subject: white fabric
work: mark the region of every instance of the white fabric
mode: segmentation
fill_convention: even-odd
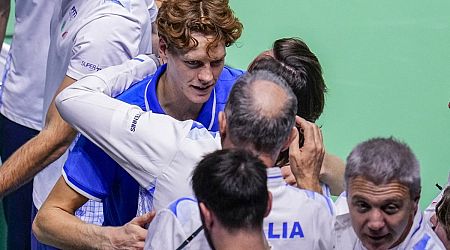
[[[5,63],[6,65],[6,60],[8,56],[10,47],[10,45],[4,42],[1,48],[0,55],[0,76],[3,76],[4,69]]]
[[[50,42],[50,26],[51,14],[57,0],[15,0],[15,22],[13,39],[4,70],[5,75],[2,74],[0,80],[0,113],[12,121],[21,125],[37,130],[42,129],[43,100],[46,66],[48,50]]]
[[[278,168],[268,168],[268,188],[273,196],[272,210],[268,216],[264,221],[264,232],[271,245],[277,249],[332,249],[333,245],[333,234],[332,229],[334,208],[331,201],[317,193],[293,187],[285,183],[281,175],[281,170]]]
[[[317,193],[292,187],[286,184],[283,179],[279,168],[267,168],[268,176],[268,188],[273,197],[272,209],[269,215],[265,218],[263,227],[265,235],[273,249],[333,249],[333,236],[332,227],[333,217],[326,205],[324,206],[325,197]],[[168,208],[159,210],[155,218],[149,226],[145,249],[175,249],[201,225],[200,217],[197,203],[193,198],[186,197],[173,202]],[[186,249],[210,249],[203,232],[196,236]]]
[[[76,0],[61,0],[54,9],[51,25],[51,42],[47,65],[47,73],[44,97],[44,110],[48,109],[55,93],[65,76],[78,79],[87,74],[94,72],[112,65],[116,65],[141,53],[151,53],[151,25],[149,19],[148,3],[140,0],[124,0],[116,1],[92,0],[88,1]],[[61,174],[61,169],[67,157],[67,151],[63,156],[37,175],[34,180],[33,200],[38,210]],[[47,116],[45,111],[43,117]]]
[[[194,198],[187,197],[176,201],[171,205],[171,209],[166,208],[159,210],[151,223],[150,223],[144,249],[148,250],[171,249],[176,249],[202,225],[197,202]],[[202,230],[198,235],[194,237],[184,249],[189,250],[210,249],[209,245],[204,234],[203,228]]]
[[[414,218],[413,224],[407,236],[403,242],[390,250],[402,250],[406,249],[423,250],[432,250],[445,249],[440,241],[424,218],[420,208],[419,208]],[[335,223],[335,232],[336,236],[335,241],[335,249],[345,249],[366,250],[361,241],[357,237],[351,224],[350,214],[345,212],[348,208],[345,194],[340,196],[336,202],[336,206],[338,213]]]
[[[178,121],[166,115],[144,112],[138,107],[113,99],[107,96],[115,96],[128,88],[130,82],[109,78],[108,70],[118,70],[114,67],[97,74],[85,77],[61,93],[57,98],[56,103],[59,111],[64,119],[108,154],[147,190],[154,189],[153,205],[157,210],[165,207],[177,197],[191,195],[190,178],[192,169],[203,155],[220,148],[220,139],[217,133],[210,132],[200,124],[191,120],[185,121]],[[89,110],[89,112],[78,112],[81,110]]]

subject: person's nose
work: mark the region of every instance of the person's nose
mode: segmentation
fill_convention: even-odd
[[[212,81],[213,79],[213,74],[212,69],[210,65],[205,65],[200,71],[198,75],[199,81],[204,83],[208,83]]]
[[[370,212],[369,218],[368,227],[370,230],[377,231],[381,229],[385,226],[385,220],[384,222],[383,212],[377,209],[372,209],[374,210]]]

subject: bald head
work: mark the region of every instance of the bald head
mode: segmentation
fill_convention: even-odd
[[[285,101],[288,97],[288,95],[283,88],[273,82],[265,80],[256,80],[251,87],[254,108],[259,111],[261,115],[265,116],[268,118],[276,118],[285,106]]]
[[[269,72],[261,70],[247,73],[236,82],[230,94],[225,110],[228,132],[228,139],[235,145],[253,150],[257,152],[273,155],[278,154],[287,139],[294,124],[297,104],[296,98],[284,79]]]

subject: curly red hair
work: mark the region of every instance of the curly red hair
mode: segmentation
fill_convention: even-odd
[[[212,36],[213,38],[207,47],[207,52],[211,48],[216,47],[219,43],[223,42],[227,47],[234,43],[240,36],[242,32],[243,26],[230,8],[227,0],[165,0],[162,4],[159,10],[157,19],[158,33],[161,38],[167,43],[168,49],[172,52],[180,51],[185,52],[190,50],[198,45],[198,41],[192,37],[192,33],[199,33],[205,35]]]

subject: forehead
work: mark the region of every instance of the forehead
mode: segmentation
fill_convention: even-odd
[[[396,181],[384,184],[376,184],[362,177],[357,177],[350,180],[348,187],[348,192],[349,200],[362,199],[367,202],[375,204],[393,200],[393,201],[408,200],[410,199],[410,195],[408,187]]]
[[[197,46],[183,53],[180,53],[180,56],[186,59],[191,60],[216,60],[224,58],[226,54],[225,45],[224,41],[220,41],[216,46],[210,46],[213,41],[214,41],[214,37],[209,35],[205,35],[200,33],[193,33],[192,36],[198,42]]]

